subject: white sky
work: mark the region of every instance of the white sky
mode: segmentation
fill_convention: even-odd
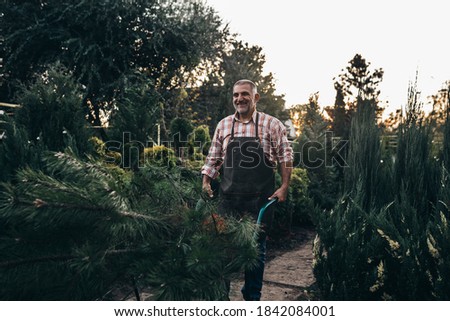
[[[415,81],[416,69],[419,73],[418,85],[423,101],[427,101],[426,97],[437,92],[445,81],[450,79],[450,1],[444,0],[405,1],[401,0],[278,0],[274,1],[258,0],[206,0],[206,3],[214,8],[233,33],[238,33],[241,40],[262,47],[266,57],[265,72],[274,74],[278,94],[284,94],[288,106],[306,103],[310,94],[319,91],[319,104],[323,107],[334,103],[335,91],[333,87],[333,78],[339,75],[356,53],[361,54],[370,64],[370,70],[383,67],[384,77],[380,87],[382,101],[388,101],[389,111],[405,106],[409,81]]]

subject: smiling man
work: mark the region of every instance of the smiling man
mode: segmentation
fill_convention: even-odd
[[[202,168],[203,180],[202,185],[204,191],[212,198],[211,181],[219,176],[219,171],[222,170],[220,188],[219,215],[231,215],[239,217],[246,214],[250,214],[256,219],[260,208],[270,199],[277,198],[280,203],[286,200],[292,168],[293,153],[286,136],[286,130],[283,124],[276,118],[256,110],[256,105],[260,98],[256,85],[250,80],[238,80],[233,87],[233,104],[236,112],[220,121],[216,129],[206,162]],[[266,233],[264,227],[258,238],[260,253],[257,268],[245,271],[245,282],[242,293],[245,300],[260,300],[265,260]],[[283,182],[279,188],[275,190],[275,171],[278,164]],[[270,210],[263,221],[263,227],[269,224],[271,215]]]

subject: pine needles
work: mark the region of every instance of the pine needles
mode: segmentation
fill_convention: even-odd
[[[256,245],[252,237],[256,227],[252,222],[223,219],[221,229],[213,228],[208,218],[211,214],[211,205],[197,210],[192,209],[198,190],[193,182],[183,176],[182,171],[148,166],[136,173],[105,165],[99,160],[82,161],[69,152],[48,155],[44,162],[46,166],[40,171],[27,168],[18,171],[14,183],[3,183],[0,196],[0,248],[2,255],[0,262],[0,298],[6,300],[85,300],[104,299],[120,284],[138,282],[158,299],[169,300],[222,299],[226,292],[224,280],[229,279],[243,268],[252,264],[257,255]]]
[[[380,136],[376,126],[373,109],[366,105],[360,105],[352,124],[348,160],[349,168],[345,171],[346,185],[343,196],[331,212],[325,211],[316,219],[318,236],[315,246],[315,261],[314,272],[324,300],[447,300],[450,281],[449,241],[450,235],[448,227],[449,213],[448,209],[449,195],[447,163],[437,157],[432,147],[432,133],[429,126],[423,121],[420,107],[413,89],[411,89],[408,109],[399,130],[397,150],[392,160],[383,160],[380,151]],[[440,154],[447,155],[448,134]]]

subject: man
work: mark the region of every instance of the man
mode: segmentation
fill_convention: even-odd
[[[233,102],[236,112],[220,121],[216,129],[206,162],[202,169],[203,178],[202,188],[212,198],[211,181],[219,176],[219,169],[223,169],[220,185],[219,215],[242,215],[249,212],[256,218],[260,208],[271,199],[277,198],[280,203],[286,200],[292,168],[292,150],[287,139],[285,127],[278,119],[256,110],[256,105],[260,98],[255,84],[249,80],[238,80],[233,87]],[[245,282],[242,293],[245,300],[260,300],[264,270],[266,237],[266,232],[261,232],[258,241],[260,252],[257,268],[245,271]],[[275,171],[277,163],[280,167],[282,180],[281,186],[275,190]]]

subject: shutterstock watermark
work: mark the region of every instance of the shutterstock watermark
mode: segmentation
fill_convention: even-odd
[[[131,132],[124,132],[122,136],[122,141],[111,140],[105,142],[106,152],[106,162],[110,163],[126,168],[144,167],[147,162],[155,162],[161,166],[170,166],[175,159],[188,160],[201,165],[205,162],[204,157],[199,157],[206,149],[206,143],[192,139],[181,140],[179,134],[173,135],[171,140],[167,141],[162,141],[160,145],[152,141],[141,142],[137,140],[133,140]],[[346,151],[348,147],[348,140],[344,140],[339,137],[334,136],[332,131],[324,133],[321,140],[309,140],[301,142],[290,142],[294,158],[293,167],[300,167],[310,169],[314,169],[322,167],[348,167],[345,158]],[[231,159],[227,159],[222,166],[229,167],[253,168],[259,166],[263,161],[266,166],[273,167],[273,164],[265,157],[258,152],[258,145],[253,141],[244,141],[246,142],[234,141],[232,147],[231,153],[241,152],[241,157],[236,165],[235,160]],[[275,141],[262,143],[266,145],[265,154],[270,153],[270,149],[277,150],[279,147]],[[151,152],[147,149],[152,148]]]
[[[345,159],[349,141],[333,135],[333,131],[327,131],[322,136],[322,140],[311,140],[303,142],[293,142],[294,154],[294,158],[295,162],[294,167],[301,167],[310,169],[314,169],[322,167],[349,167]],[[296,143],[299,146],[295,146]]]

